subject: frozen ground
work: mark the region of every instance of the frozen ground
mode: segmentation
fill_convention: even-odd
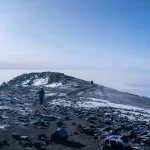
[[[109,100],[105,100],[93,98],[87,98],[81,97],[80,96],[79,101],[74,102],[69,100],[61,99],[57,99],[53,100],[48,104],[57,105],[62,105],[66,107],[66,106],[84,108],[88,109],[95,108],[107,107],[108,108],[115,108],[116,110],[116,112],[120,112],[120,116],[124,116],[132,120],[137,120],[146,121],[148,122],[150,118],[150,110],[143,109],[139,107],[125,105],[113,103],[108,101]]]

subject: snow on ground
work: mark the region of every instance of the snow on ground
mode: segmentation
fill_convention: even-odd
[[[130,119],[131,120],[137,120],[148,121],[149,119],[150,111],[148,110],[142,109],[134,106],[130,106],[126,105],[118,104],[110,102],[107,100],[98,99],[94,98],[88,98],[80,97],[80,100],[76,102],[68,101],[67,101],[63,99],[57,99],[53,100],[48,104],[57,105],[69,106],[78,107],[83,107],[88,109],[92,108],[107,107],[111,107],[116,109],[116,113],[118,114],[119,112],[120,117],[126,117]]]
[[[44,95],[46,96],[66,96],[66,93],[48,93],[46,94]]]
[[[0,125],[0,129],[4,129],[9,126],[6,124],[4,125]]]
[[[73,102],[64,100],[62,99],[57,99],[55,100],[54,100],[50,102],[49,103],[49,104],[56,105],[69,106],[73,105]]]
[[[7,106],[0,106],[0,110],[6,110],[11,109]]]
[[[118,108],[121,109],[134,110],[134,111],[138,110],[142,111],[140,110],[144,111],[146,110],[133,106],[125,105],[121,104],[113,103],[107,100],[98,99],[94,98],[88,98],[92,100],[91,102],[105,103],[103,105],[110,107]],[[94,105],[94,107],[97,107],[97,105]],[[85,107],[89,107],[87,106],[85,105]]]
[[[44,85],[48,83],[48,78],[42,79],[44,78],[41,78],[34,80],[34,84],[33,85],[37,86]]]
[[[33,90],[35,89],[29,91],[33,92],[36,92],[38,90]]]
[[[54,96],[58,94],[56,93],[47,93],[49,94],[45,94],[45,96]]]
[[[51,88],[57,87],[62,85],[62,83],[51,83],[53,84],[44,85],[47,87],[53,87]]]
[[[30,78],[29,80],[24,81],[23,80],[22,85],[26,85],[30,82]]]

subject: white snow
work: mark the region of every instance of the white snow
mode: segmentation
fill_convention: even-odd
[[[48,78],[44,78],[43,80],[43,78],[39,78],[39,79],[34,80],[34,84],[33,85],[37,86],[44,85],[48,83]]]
[[[94,104],[100,103],[100,104],[97,105],[99,106],[95,105],[94,105],[95,107],[102,106],[112,107],[115,108],[124,109],[138,111],[139,110],[140,111],[144,111],[146,110],[133,106],[125,105],[121,104],[113,103],[107,100],[98,99],[94,98],[88,98],[92,100],[91,102],[98,102]]]
[[[44,94],[47,96],[66,96],[66,93],[46,93],[48,94]]]
[[[22,85],[26,85],[30,82],[30,78],[29,80],[24,81],[23,80]]]
[[[53,100],[48,104],[56,105],[69,106],[71,106],[73,103],[71,101],[67,101],[62,99],[56,99],[58,100]]]
[[[38,90],[29,90],[32,92],[36,92]]]
[[[0,110],[6,110],[11,109],[7,106],[0,106]]]
[[[9,126],[7,125],[0,125],[0,129],[4,129]]]
[[[68,94],[64,93],[59,93],[58,96],[66,96]]]
[[[21,85],[24,87],[28,87],[28,85]]]
[[[53,87],[51,88],[57,87],[62,85],[62,83],[51,83],[53,84],[44,85],[47,87]]]
[[[45,94],[45,96],[54,96],[58,94],[56,93],[47,93],[49,94]]]
[[[108,101],[109,100],[105,100],[93,98],[88,98],[80,97],[80,101],[76,102],[67,101],[64,99],[57,99],[53,100],[48,104],[57,105],[69,106],[78,107],[83,107],[88,109],[91,108],[106,107],[110,108],[108,107],[116,108],[116,111],[113,113],[117,112],[115,113],[117,114],[121,117],[126,117],[131,120],[137,120],[148,121],[149,119],[150,112],[149,110],[145,110],[134,106],[130,106],[126,105],[113,103]]]
[[[89,101],[85,101],[87,102],[78,102],[76,103],[78,107],[92,108],[101,107],[105,107],[107,106],[103,103],[95,102]]]

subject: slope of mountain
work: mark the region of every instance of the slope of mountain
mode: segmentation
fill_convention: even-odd
[[[118,136],[126,135],[132,143],[132,147],[128,150],[143,150],[138,146],[145,148],[144,150],[150,150],[149,142],[150,140],[150,130],[149,132],[150,125],[149,121],[150,111],[150,99],[132,94],[122,92],[96,84],[91,85],[90,82],[68,76],[62,73],[48,72],[43,72],[41,73],[34,73],[24,74],[13,79],[6,83],[3,83],[0,87],[0,132],[2,133],[0,136],[0,148],[4,150],[8,149],[7,144],[8,141],[11,150],[24,150],[28,149],[37,150],[47,150],[51,149],[56,150],[60,149],[64,150],[68,149],[73,150],[73,149],[90,150],[94,149],[105,150],[100,148],[100,146],[104,145],[104,140],[107,136],[114,135],[120,135]],[[65,135],[68,133],[69,140],[63,141],[56,141],[54,144],[49,141],[50,136],[54,135],[53,131],[57,129],[57,126],[65,129]],[[39,107],[39,97],[35,94],[39,91],[40,87],[43,87],[45,91],[44,105]],[[121,144],[126,145],[126,143],[121,142]],[[7,141],[4,142],[5,138]]]
[[[139,107],[140,108],[150,109],[150,99],[148,98],[128,93],[117,91],[117,90],[102,86],[97,84],[91,85],[90,86],[90,82],[79,79],[69,76],[66,75],[62,73],[50,72],[44,72],[40,73],[34,73],[24,74],[20,76],[18,76],[14,78],[7,83],[3,83],[0,87],[0,89],[4,88],[10,88],[13,86],[19,86],[37,89],[41,86],[42,86],[46,89],[50,89],[53,91],[60,93],[65,93],[69,96],[84,97],[95,98],[99,99],[106,100],[113,103]]]

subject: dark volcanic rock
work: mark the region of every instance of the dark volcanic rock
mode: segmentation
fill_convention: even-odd
[[[48,126],[45,121],[41,120],[39,120],[35,122],[32,124],[37,125],[43,127],[48,127]]]
[[[55,132],[53,132],[51,136],[50,141],[56,141],[63,140],[67,140],[68,138],[68,134],[66,130],[62,128],[57,129]]]
[[[94,133],[95,129],[90,127],[86,127],[81,130],[81,131],[86,134],[89,135],[94,135]]]
[[[21,136],[19,134],[15,133],[13,133],[12,136],[14,138],[18,141],[22,140],[21,139]]]
[[[58,127],[60,127],[65,124],[61,121],[58,121],[56,122]]]
[[[42,133],[38,135],[38,139],[42,141],[47,141],[48,140],[48,136],[47,138],[46,134]]]
[[[128,139],[127,139],[123,137],[123,138],[120,136],[112,136],[108,137],[105,139],[104,148],[102,149],[106,150],[110,150],[108,149],[115,150],[124,150],[125,147],[128,147],[127,150],[132,150],[130,147],[129,142],[128,144]]]

